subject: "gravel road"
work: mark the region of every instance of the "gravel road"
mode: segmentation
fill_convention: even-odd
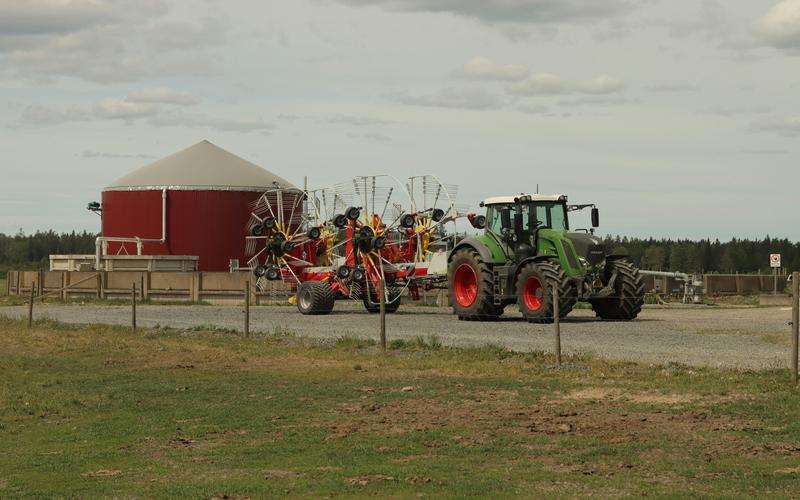
[[[712,308],[700,306],[672,308],[646,308],[634,322],[605,322],[596,320],[590,310],[575,310],[562,324],[562,345],[565,353],[585,353],[608,359],[656,363],[676,362],[696,366],[759,369],[784,367],[788,366],[791,311],[787,308]],[[387,316],[388,339],[436,336],[446,345],[471,346],[495,343],[516,351],[551,350],[553,346],[552,326],[527,324],[511,306],[502,320],[497,322],[461,322],[451,315],[449,308],[405,307],[396,314]],[[337,303],[335,312],[328,316],[301,316],[293,306],[263,306],[251,308],[251,331],[269,333],[281,329],[314,338],[334,338],[346,335],[377,338],[378,317],[367,314],[355,304]],[[143,305],[138,307],[138,324],[147,328],[158,325],[180,328],[212,326],[242,330],[242,307],[208,306],[171,306]],[[130,308],[123,306],[73,305],[37,305],[36,318],[45,317],[68,323],[130,324]],[[0,314],[18,318],[26,316],[25,306],[0,308]]]

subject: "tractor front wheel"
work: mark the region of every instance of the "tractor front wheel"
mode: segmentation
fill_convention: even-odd
[[[299,284],[296,297],[296,303],[299,311],[304,315],[325,315],[330,313],[333,309],[335,301],[335,295],[329,283],[318,281],[307,281]]]
[[[613,292],[611,296],[590,300],[591,305],[597,316],[605,320],[616,320],[629,321],[635,319],[641,310],[644,302],[644,284],[637,268],[625,258],[608,262],[603,274],[603,283],[607,284],[616,272],[616,278],[613,285]]]
[[[459,250],[454,254],[448,266],[448,282],[450,294],[450,300],[455,314],[462,320],[495,320],[502,314],[503,308],[494,304],[493,276],[492,271],[475,249],[468,247]]]
[[[559,289],[559,316],[562,318],[570,312],[575,301],[575,290],[573,285],[567,281],[565,273],[559,264],[554,262],[545,260],[527,264],[519,272],[517,279],[517,295],[519,308],[524,318],[531,323],[550,323],[554,320],[553,286],[557,282]]]

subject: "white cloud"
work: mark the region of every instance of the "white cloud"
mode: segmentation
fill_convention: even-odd
[[[276,127],[273,124],[266,122],[260,117],[228,117],[196,113],[169,112],[163,113],[150,118],[147,122],[153,125],[163,127],[194,128],[202,128],[226,132],[239,132],[243,133],[254,132],[259,132],[265,134],[271,133]]]
[[[509,91],[516,94],[527,95],[553,95],[574,93],[593,94],[609,94],[618,92],[624,89],[625,85],[621,80],[607,75],[600,75],[582,82],[570,82],[557,75],[550,73],[538,73],[510,86]]]
[[[800,116],[792,116],[783,118],[774,117],[758,121],[751,124],[751,130],[762,132],[768,132],[787,137],[800,137]]]
[[[517,83],[513,84],[510,88],[511,92],[519,94],[532,95],[549,95],[560,94],[568,92],[570,86],[560,76],[549,73],[537,73]]]
[[[652,92],[665,93],[670,93],[691,92],[699,90],[699,86],[695,84],[687,82],[662,82],[648,85],[646,88]]]
[[[621,80],[607,75],[599,75],[589,80],[579,83],[577,86],[578,91],[589,94],[608,94],[617,92],[625,88],[625,84]]]
[[[157,112],[157,107],[150,103],[129,102],[123,99],[106,99],[98,103],[94,108],[94,115],[99,118],[131,120],[132,119],[155,115]]]
[[[463,89],[445,88],[436,93],[424,95],[413,96],[406,93],[401,93],[388,96],[394,100],[403,104],[415,106],[452,108],[457,109],[483,110],[500,107],[503,103],[498,97],[482,89]]]
[[[88,121],[94,118],[89,110],[77,107],[63,109],[55,108],[39,104],[32,104],[24,108],[19,120],[22,125],[35,126],[57,125],[63,123],[71,122]]]
[[[449,13],[459,16],[475,19],[487,24],[517,23],[524,24],[561,24],[586,23],[627,14],[641,2],[630,0],[454,0],[337,0],[341,3],[357,6],[379,6],[392,11]]]
[[[80,155],[81,157],[86,158],[120,159],[127,159],[131,158],[142,159],[153,159],[157,157],[147,154],[133,154],[119,153],[101,152],[90,150],[84,150]]]
[[[482,80],[517,81],[521,80],[527,77],[530,72],[528,68],[522,65],[514,64],[501,64],[487,58],[480,56],[476,56],[469,60],[457,73],[458,75],[469,79]]]
[[[255,132],[268,133],[275,129],[274,125],[265,121],[259,117],[229,117],[199,113],[188,113],[179,111],[175,108],[164,108],[153,102],[136,102],[126,99],[106,99],[90,106],[75,106],[68,108],[60,108],[41,105],[31,105],[22,110],[19,123],[26,126],[48,126],[74,122],[82,122],[112,120],[121,120],[127,123],[146,123],[156,127],[201,128],[226,132]]]
[[[197,71],[188,66],[198,66],[197,61],[211,59],[201,57],[209,49],[221,44],[229,27],[224,18],[208,18],[175,22],[163,20],[168,12],[167,4],[159,0],[0,0],[0,57],[4,61],[0,69],[0,75],[50,82],[67,76],[100,83],[136,81],[151,76],[163,77]]]
[[[394,121],[366,116],[337,114],[325,119],[325,122],[332,124],[343,124],[357,126],[364,126],[387,125],[396,123]]]
[[[93,0],[4,0],[0,5],[0,35],[40,35],[50,33],[64,33],[83,29],[100,23],[107,22],[115,18],[115,14],[110,3]]]
[[[779,48],[792,49],[800,49],[800,0],[783,0],[774,6],[760,19],[756,22],[756,30],[764,42],[769,45]]]
[[[363,134],[357,133],[348,133],[347,135],[349,138],[370,141],[368,142],[385,143],[392,142],[392,137],[376,132],[368,132]]]
[[[125,99],[126,101],[138,103],[155,103],[172,104],[185,106],[194,105],[201,101],[189,92],[182,91],[178,91],[165,87],[155,87],[132,92],[127,95]]]

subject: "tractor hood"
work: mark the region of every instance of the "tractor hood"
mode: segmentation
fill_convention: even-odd
[[[600,264],[605,258],[607,253],[604,245],[601,239],[591,234],[582,232],[568,232],[565,235],[572,243],[578,255],[593,265]]]

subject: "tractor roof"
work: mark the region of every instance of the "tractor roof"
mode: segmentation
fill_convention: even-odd
[[[521,194],[514,196],[500,196],[487,198],[483,201],[483,205],[508,204],[514,203],[518,200],[523,201],[544,201],[557,202],[562,201],[566,203],[567,199],[566,195],[559,194],[551,195],[534,194],[530,195]]]

